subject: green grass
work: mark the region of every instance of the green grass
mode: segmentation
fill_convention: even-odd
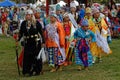
[[[92,66],[91,66],[89,71],[77,71],[77,66],[74,64],[67,67],[64,67],[64,71],[60,72],[58,72],[50,73],[49,70],[50,68],[46,65],[48,64],[44,65],[44,74],[39,76],[27,77],[19,76],[17,71],[16,60],[15,62],[16,57],[15,52],[15,43],[13,39],[11,38],[7,38],[3,36],[0,36],[0,80],[120,80],[120,39],[118,40],[113,40],[113,41],[110,45],[111,48],[113,52],[111,55],[103,57],[103,62],[101,63],[96,64]],[[19,52],[20,50],[22,48],[19,48]]]

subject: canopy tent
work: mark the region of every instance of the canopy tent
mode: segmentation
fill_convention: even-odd
[[[9,0],[4,0],[6,1],[0,2],[0,6],[3,7],[9,7],[17,5],[16,4],[16,3]]]

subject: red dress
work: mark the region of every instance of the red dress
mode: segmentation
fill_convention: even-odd
[[[3,27],[4,24],[7,20],[7,13],[3,12],[5,13],[2,13],[1,21],[2,23],[2,32],[4,35],[4,25]]]
[[[72,52],[70,49],[70,41],[69,41],[71,34],[71,28],[72,26],[70,22],[65,22],[67,23],[63,23],[63,25],[65,32],[65,47],[66,59],[66,63],[64,65],[66,66],[72,63],[70,61]]]

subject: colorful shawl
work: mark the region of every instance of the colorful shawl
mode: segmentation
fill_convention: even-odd
[[[78,48],[79,52],[77,53],[79,53],[79,57],[83,63],[85,67],[86,66],[87,68],[88,64],[88,55],[87,54],[89,50],[90,50],[88,45],[87,44],[85,39],[80,39],[79,43],[78,44]]]

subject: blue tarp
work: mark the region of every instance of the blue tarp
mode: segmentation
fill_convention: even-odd
[[[3,7],[9,7],[17,5],[16,4],[16,3],[9,0],[4,0],[6,1],[0,2],[0,6]]]

